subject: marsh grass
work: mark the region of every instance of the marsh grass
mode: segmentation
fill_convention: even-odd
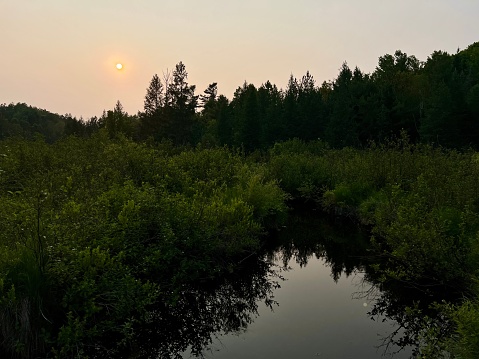
[[[47,316],[50,316],[48,285],[48,280],[38,264],[37,258],[29,248],[21,248],[17,258],[13,264],[9,266],[0,288],[1,292],[0,302],[2,309],[0,313],[0,330],[3,348],[15,358],[32,358],[37,353],[44,351],[48,342],[45,330],[51,323]]]

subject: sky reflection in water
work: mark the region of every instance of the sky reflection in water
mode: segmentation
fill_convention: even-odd
[[[271,308],[259,302],[258,315],[244,332],[219,336],[204,354],[206,358],[224,359],[247,358],[341,358],[365,359],[391,357],[398,359],[410,358],[412,350],[408,348],[397,353],[399,348],[394,346],[381,346],[386,338],[393,333],[397,326],[393,320],[382,321],[383,317],[376,317],[373,321],[368,313],[374,305],[374,299],[378,291],[372,284],[364,280],[362,259],[366,252],[367,242],[360,232],[349,227],[322,221],[309,222],[303,216],[296,217],[297,223],[292,223],[277,237],[279,247],[265,256],[274,264],[275,272],[286,279],[278,281],[281,287],[273,291],[274,299],[278,304]],[[184,358],[190,357],[185,353]]]
[[[260,304],[259,315],[249,327],[245,333],[220,337],[211,347],[212,351],[204,353],[207,358],[299,358],[377,358],[383,358],[385,347],[377,348],[394,329],[394,323],[387,321],[383,323],[380,319],[373,321],[368,314],[371,304],[359,293],[368,290],[371,286],[363,282],[361,273],[356,273],[349,276],[342,275],[336,284],[331,277],[331,270],[323,260],[314,258],[301,268],[293,258],[289,263],[291,270],[283,274],[286,279],[275,292],[275,300],[280,304],[274,307],[274,312],[265,306]],[[407,350],[395,355],[394,358],[402,359],[410,356],[411,351]],[[390,348],[389,353],[393,350],[399,348]],[[365,308],[364,303],[368,304]]]

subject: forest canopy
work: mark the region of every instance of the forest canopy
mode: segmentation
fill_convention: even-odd
[[[381,142],[404,131],[413,143],[431,143],[452,148],[479,147],[479,43],[475,43],[453,55],[442,51],[435,51],[424,62],[401,51],[379,57],[376,69],[369,75],[356,67],[352,70],[346,62],[341,65],[338,76],[332,81],[318,84],[309,71],[299,79],[291,75],[285,90],[267,81],[259,87],[246,83],[238,87],[231,100],[222,95],[218,95],[217,82],[212,82],[200,96],[195,94],[196,86],[189,84],[185,65],[180,61],[171,73],[167,72],[162,78],[154,74],[146,90],[143,110],[133,115],[126,113],[118,100],[113,110],[104,111],[101,116],[86,120],[73,118],[69,115],[62,116],[22,104],[0,105],[0,139],[12,136],[32,137],[40,133],[49,143],[68,135],[89,136],[100,128],[106,128],[111,138],[122,134],[135,140],[168,140],[176,144],[226,145],[243,148],[248,151],[268,148],[276,142],[297,138],[308,141],[320,138],[334,147],[354,146],[363,147],[372,141]]]

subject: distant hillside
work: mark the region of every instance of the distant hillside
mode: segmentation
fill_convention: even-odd
[[[9,137],[20,136],[26,138],[32,138],[38,135],[42,135],[47,142],[53,142],[66,135],[77,133],[83,127],[81,122],[70,116],[65,116],[52,113],[46,110],[30,106],[24,103],[8,104],[4,104],[0,105],[0,140]]]

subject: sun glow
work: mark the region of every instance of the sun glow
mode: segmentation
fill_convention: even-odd
[[[117,63],[116,66],[117,70],[122,70],[123,66],[121,63]]]

